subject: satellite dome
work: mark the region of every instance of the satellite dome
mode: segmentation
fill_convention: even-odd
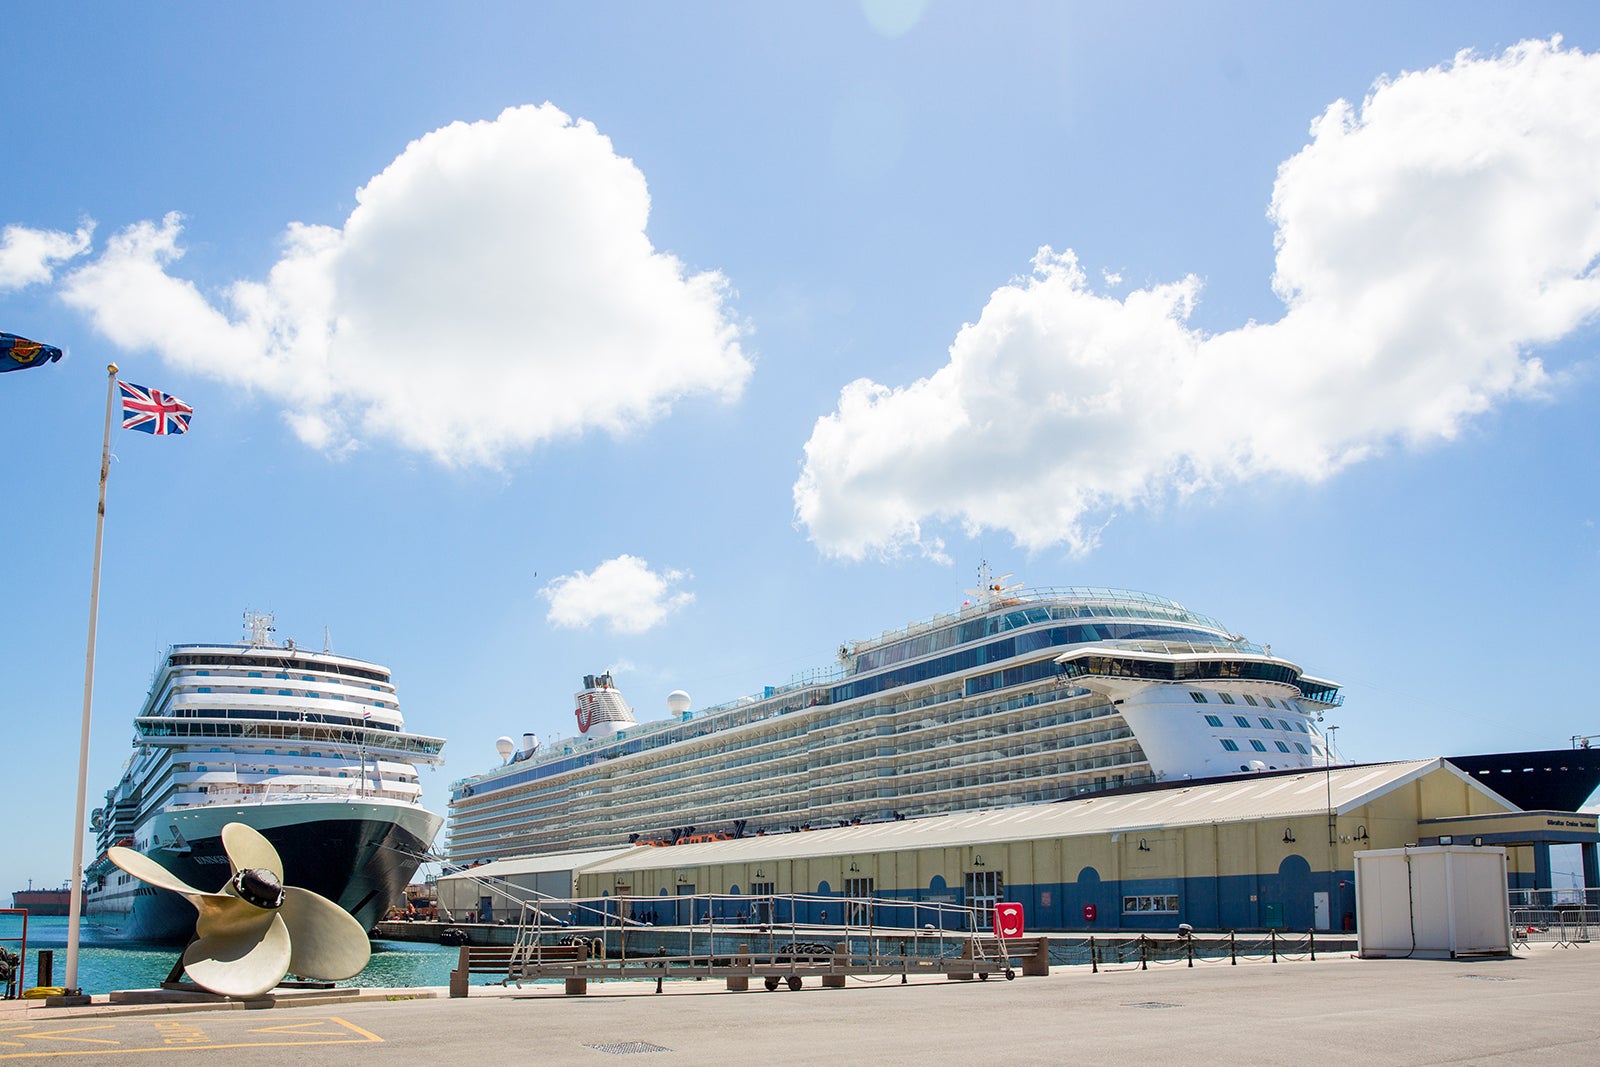
[[[680,689],[672,691],[667,697],[667,704],[669,711],[675,714],[680,714],[691,709],[691,697],[687,692]]]
[[[515,742],[510,736],[501,736],[495,743],[496,749],[503,761],[509,759],[516,746]]]

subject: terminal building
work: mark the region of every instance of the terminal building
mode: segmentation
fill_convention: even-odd
[[[1497,846],[1507,848],[1509,889],[1551,887],[1551,847],[1579,845],[1585,886],[1600,889],[1596,816],[1568,810],[1530,810],[1523,805],[1551,794],[1524,784],[1569,778],[1563,752],[1515,754],[1466,766],[1445,758],[1270,772],[1217,780],[1173,782],[1049,803],[657,847],[634,846],[506,859],[445,876],[439,882],[440,905],[457,921],[517,921],[522,901],[534,897],[607,899],[606,911],[658,925],[761,919],[761,898],[796,895],[794,922],[825,924],[845,922],[846,902],[868,899],[954,904],[985,917],[998,900],[1020,902],[1030,930],[1129,932],[1171,930],[1184,922],[1198,930],[1351,930],[1355,924],[1354,856],[1361,851],[1441,844]]]

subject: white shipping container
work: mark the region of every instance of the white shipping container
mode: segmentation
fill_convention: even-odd
[[[1424,958],[1452,958],[1463,955],[1508,954],[1512,951],[1507,894],[1507,862],[1504,848],[1447,845],[1368,851],[1355,853],[1358,947],[1361,958],[1419,957]]]

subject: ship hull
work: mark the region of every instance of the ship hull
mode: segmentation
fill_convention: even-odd
[[[365,929],[372,929],[390,906],[404,900],[405,886],[416,871],[442,821],[439,816],[418,807],[356,800],[348,802],[329,802],[223,806],[219,808],[171,812],[151,819],[149,826],[177,832],[160,836],[180,844],[150,849],[145,853],[197,890],[217,891],[232,873],[221,837],[222,826],[241,821],[259,831],[276,849],[283,863],[285,883],[317,892],[350,912]],[[113,869],[91,879],[84,915],[106,939],[183,943],[193,934],[197,913],[192,905],[178,894],[141,884]]]

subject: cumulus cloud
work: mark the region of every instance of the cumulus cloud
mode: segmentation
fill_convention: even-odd
[[[61,294],[120,347],[153,350],[185,370],[259,390],[285,404],[285,421],[306,444],[333,449],[378,436],[452,464],[492,464],[551,439],[599,430],[620,436],[649,423],[689,395],[737,398],[751,372],[729,304],[729,282],[717,271],[693,272],[673,255],[653,249],[646,232],[650,201],[644,177],[594,126],[548,105],[510,108],[492,121],[454,123],[417,139],[356,194],[357,205],[341,228],[291,223],[283,236],[281,257],[264,280],[239,280],[213,298],[173,272],[182,255],[180,215],[142,222],[115,234],[99,257],[62,279]]]
[[[595,622],[602,622],[617,634],[639,634],[651,629],[672,613],[693,602],[694,594],[674,590],[675,586],[691,576],[679,570],[652,571],[647,561],[625,554],[599,564],[592,572],[579,572],[554,579],[539,592],[551,604],[546,619],[554,625],[569,628],[585,627]]]
[[[11,224],[0,231],[0,292],[18,289],[31,284],[49,283],[53,278],[55,266],[84,253],[91,245],[93,224],[87,223],[71,234],[58,231],[33,229]]]
[[[1550,382],[1536,349],[1570,334],[1600,309],[1600,60],[1555,42],[1525,42],[1489,59],[1463,52],[1451,64],[1378,82],[1359,106],[1337,101],[1312,123],[1310,144],[1279,168],[1270,208],[1278,244],[1273,286],[1286,307],[1280,320],[1207,335],[1187,324],[1202,287],[1194,276],[1115,297],[1092,291],[1073,253],[1041,249],[1031,274],[993,292],[977,321],[958,331],[946,364],[928,377],[897,388],[859,379],[843,388],[837,410],[815,423],[794,493],[797,519],[824,553],[848,558],[914,552],[941,556],[940,525],[1005,530],[1028,550],[1063,545],[1080,554],[1092,549],[1109,514],[1194,491],[1271,475],[1316,481],[1392,446],[1450,439],[1470,418],[1511,397],[1538,395]]]

